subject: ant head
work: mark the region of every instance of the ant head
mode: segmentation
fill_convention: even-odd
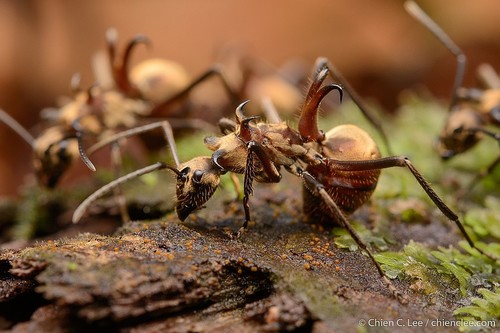
[[[481,139],[481,134],[476,129],[483,126],[483,122],[479,115],[473,109],[463,106],[459,106],[450,112],[443,129],[436,144],[436,148],[438,152],[443,159],[448,159],[456,155],[464,152],[470,149]]]
[[[38,180],[41,184],[50,188],[55,187],[60,178],[69,167],[74,157],[78,155],[78,146],[75,138],[65,138],[59,128],[54,127],[47,130],[38,138],[34,142],[33,146],[35,155],[34,162],[35,169]]]
[[[202,207],[211,197],[217,188],[220,182],[221,169],[216,165],[212,163],[211,157],[196,157],[189,161],[179,165],[178,169],[169,168],[177,174],[176,196],[177,196],[176,212],[180,220],[185,220],[190,213],[197,209]]]

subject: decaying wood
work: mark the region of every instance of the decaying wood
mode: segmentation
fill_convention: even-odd
[[[300,204],[287,202],[284,196],[260,196],[265,203],[254,205],[255,224],[237,240],[233,235],[241,224],[242,212],[232,204],[222,212],[212,208],[210,213],[181,224],[172,214],[161,220],[131,223],[110,236],[87,233],[75,237],[38,243],[24,250],[4,251],[0,258],[2,263],[1,298],[8,304],[23,296],[37,299],[37,307],[20,308],[22,320],[5,318],[4,326],[14,332],[48,331],[59,332],[96,330],[130,332],[207,332],[270,332],[291,331],[314,332],[355,331],[360,319],[377,318],[452,318],[450,305],[455,300],[445,297],[433,298],[434,304],[429,304],[429,299],[410,290],[408,281],[394,281],[398,289],[410,297],[410,304],[402,306],[386,290],[370,260],[357,251],[353,252],[336,248],[330,233],[321,228],[300,223]],[[362,211],[361,217],[370,214]]]

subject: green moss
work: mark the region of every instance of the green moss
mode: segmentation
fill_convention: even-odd
[[[471,304],[457,309],[454,311],[454,315],[462,322],[467,322],[467,326],[461,324],[460,331],[465,332],[473,332],[482,331],[489,328],[498,327],[500,322],[500,287],[496,286],[493,291],[484,288],[478,289],[478,293],[483,297],[473,297],[471,300]],[[471,323],[476,325],[470,326]]]
[[[385,238],[374,234],[367,228],[363,225],[357,222],[351,222],[351,224],[363,241],[367,244],[369,244],[379,250],[387,250],[388,246]],[[342,228],[334,228],[332,231],[334,237],[334,241],[337,247],[342,248],[346,248],[352,251],[356,251],[358,247],[357,243],[352,239],[349,233],[346,229]]]
[[[475,234],[481,237],[491,236],[497,239],[500,239],[500,223],[497,222],[500,215],[500,198],[489,195],[484,200],[485,207],[475,207],[468,210],[464,217],[464,223],[472,228]]]
[[[16,239],[29,239],[55,232],[58,228],[56,221],[57,216],[65,209],[65,196],[61,191],[48,189],[37,186],[33,186],[24,190],[16,218],[17,223],[13,226],[13,237]]]

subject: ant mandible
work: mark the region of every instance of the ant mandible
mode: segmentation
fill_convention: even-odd
[[[443,160],[447,160],[472,148],[486,135],[494,139],[500,144],[500,134],[489,130],[485,127],[490,124],[498,127],[500,123],[500,82],[497,74],[487,66],[481,66],[478,71],[487,86],[486,90],[462,87],[467,59],[465,54],[441,28],[438,24],[434,21],[413,1],[405,1],[405,9],[434,35],[456,58],[457,66],[448,116],[439,136],[436,145],[437,151]],[[478,179],[491,173],[500,162],[500,155],[487,167],[486,172],[478,174],[477,179],[470,184],[475,185]]]
[[[366,252],[376,268],[386,286],[400,302],[407,303],[406,299],[394,286],[375,259],[370,247],[366,244],[351,225],[346,216],[361,206],[369,199],[377,184],[381,169],[396,167],[408,168],[422,188],[446,217],[455,222],[471,247],[486,255],[483,251],[476,247],[456,215],[440,198],[413,165],[408,158],[400,156],[382,158],[375,142],[365,131],[354,125],[340,125],[325,133],[318,128],[317,117],[320,103],[327,94],[335,90],[342,96],[342,87],[336,84],[322,84],[329,73],[329,61],[325,58],[320,58],[316,61],[314,78],[303,103],[297,131],[283,122],[276,123],[256,122],[257,117],[246,117],[242,111],[247,102],[240,104],[236,110],[236,122],[225,121],[221,126],[224,137],[205,137],[205,144],[213,152],[211,156],[201,156],[180,164],[176,155],[175,143],[169,132],[168,122],[163,122],[158,126],[163,128],[175,161],[175,166],[160,162],[138,170],[115,180],[101,188],[82,202],[73,215],[73,222],[78,222],[91,203],[119,185],[133,178],[161,169],[168,169],[176,173],[176,212],[182,222],[194,211],[201,208],[217,189],[222,174],[230,172],[244,175],[244,192],[243,203],[245,220],[237,235],[246,229],[251,218],[249,200],[253,190],[253,182],[276,183],[281,180],[281,168],[302,179],[305,194],[304,201],[304,214],[311,219],[318,218],[318,211],[327,212],[328,216],[320,220],[344,227],[362,250]],[[132,135],[130,130],[122,136]]]

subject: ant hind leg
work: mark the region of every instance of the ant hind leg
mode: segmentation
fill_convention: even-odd
[[[315,179],[310,173],[303,171],[300,175],[306,188],[315,195],[320,197],[328,206],[332,215],[349,233],[358,246],[367,254],[375,266],[385,285],[396,299],[402,304],[407,304],[408,302],[405,296],[398,291],[387,276],[375,258],[372,252],[366,243],[361,238],[349,222],[340,209],[327,192],[322,184]]]

